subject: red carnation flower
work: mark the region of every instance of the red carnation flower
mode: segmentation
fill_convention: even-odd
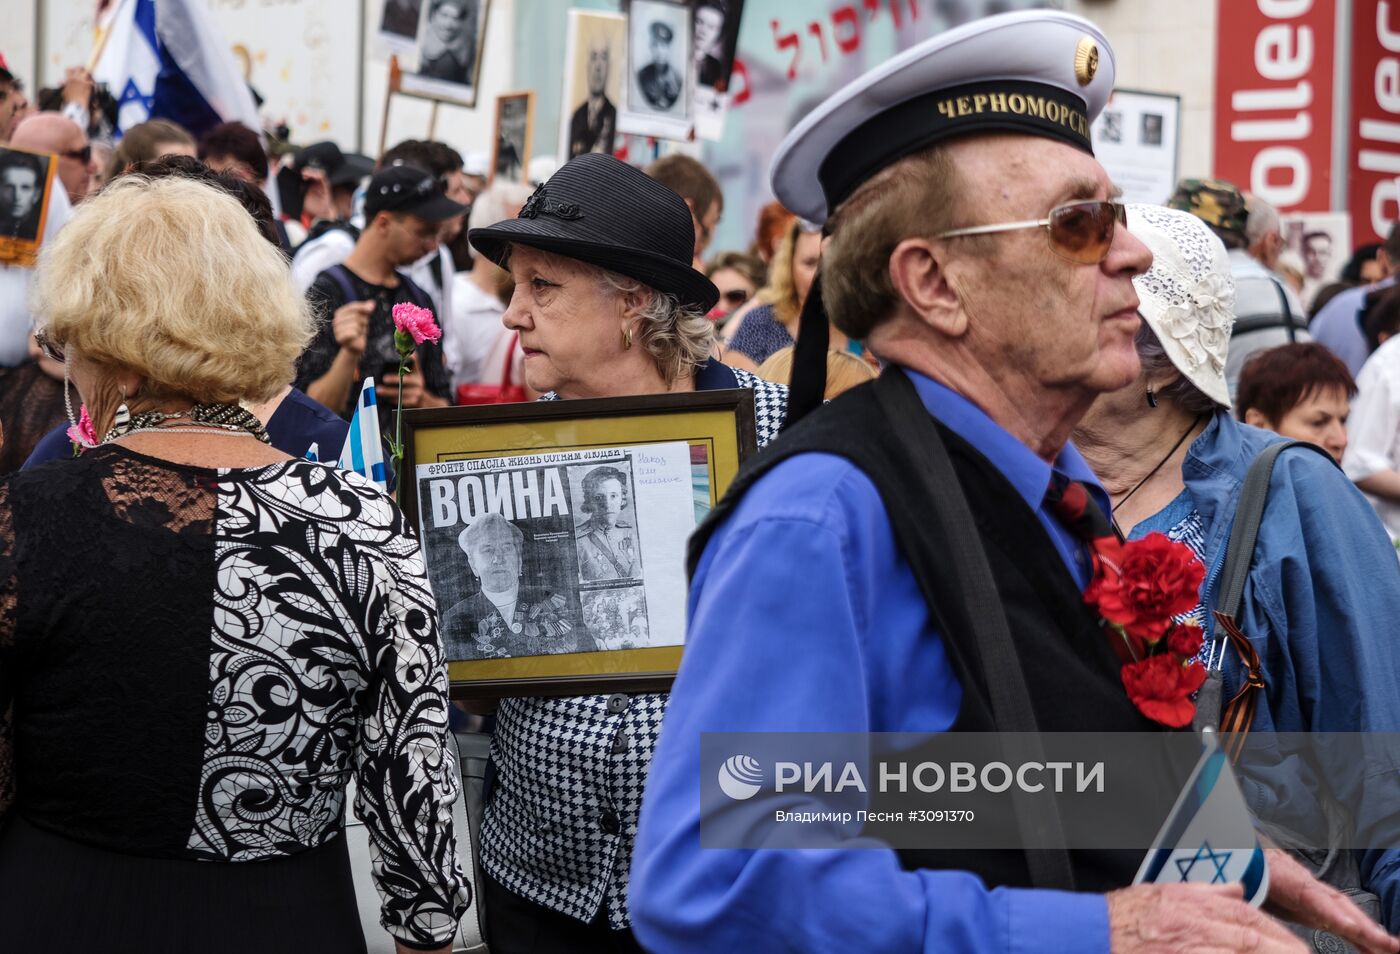
[[[1191,611],[1199,603],[1199,589],[1204,576],[1204,567],[1187,544],[1173,541],[1158,532],[1139,540],[1122,543],[1110,538],[1098,541],[1095,546],[1096,576],[1085,594],[1086,602],[1096,607],[1102,618],[1123,628],[1129,636],[1151,643],[1159,641],[1172,625],[1172,617]]]
[[[1169,651],[1187,660],[1194,659],[1199,652],[1203,644],[1203,630],[1198,626],[1191,623],[1182,623],[1174,627],[1168,639],[1168,647]]]
[[[1189,697],[1199,689],[1206,677],[1205,667],[1197,660],[1184,663],[1171,654],[1157,654],[1141,661],[1125,664],[1121,671],[1121,678],[1131,701],[1148,718],[1170,727],[1179,728],[1191,723],[1195,710],[1195,703]]]

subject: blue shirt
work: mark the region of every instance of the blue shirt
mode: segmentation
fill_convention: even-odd
[[[758,481],[706,547],[691,586],[686,650],[648,778],[629,893],[634,931],[646,949],[658,952],[804,951],[967,952],[1045,949],[1047,938],[1062,952],[1108,952],[1107,905],[1101,895],[987,887],[972,873],[938,870],[903,871],[893,851],[700,850],[699,843],[699,737],[705,731],[924,732],[951,728],[961,701],[960,686],[912,571],[900,554],[883,505],[871,480],[842,457],[814,453],[786,460]],[[910,373],[925,407],[1001,471],[1038,515],[1081,586],[1088,584],[1089,561],[1081,546],[1042,505],[1053,469],[968,400],[929,379]],[[1053,467],[1088,484],[1103,507],[1108,501],[1079,453],[1067,446]]]
[[[1314,318],[1309,328],[1309,333],[1315,341],[1324,345],[1346,364],[1353,377],[1357,375],[1371,352],[1361,325],[1361,313],[1365,306],[1365,298],[1371,292],[1395,284],[1393,277],[1376,284],[1346,290],[1333,297]]]

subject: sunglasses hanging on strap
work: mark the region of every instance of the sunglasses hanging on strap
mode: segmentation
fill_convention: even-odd
[[[1243,593],[1252,561],[1274,466],[1279,455],[1291,447],[1305,448],[1319,453],[1335,466],[1335,461],[1321,448],[1301,440],[1272,444],[1257,456],[1246,474],[1226,550],[1214,613],[1217,630],[1211,645],[1207,678],[1198,695],[1194,727],[1198,732],[1208,725],[1221,733],[1223,747],[1233,762],[1238,761],[1258,705],[1258,693],[1266,687],[1260,657],[1239,623]],[[1228,701],[1223,700],[1223,665],[1226,643],[1234,648],[1240,659],[1244,682]]]

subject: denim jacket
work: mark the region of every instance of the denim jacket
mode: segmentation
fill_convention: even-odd
[[[1277,459],[1238,621],[1260,655],[1266,685],[1251,726],[1251,738],[1267,745],[1264,733],[1339,732],[1400,733],[1400,572],[1393,546],[1369,504],[1342,472],[1317,453],[1291,449]],[[1355,811],[1356,845],[1400,845],[1400,824],[1391,799],[1363,793],[1365,779],[1400,770],[1395,764],[1363,764],[1351,747],[1321,746],[1320,765],[1279,751],[1279,765],[1288,767],[1305,783],[1273,786],[1246,777],[1242,786],[1257,816],[1282,820],[1320,817],[1316,794],[1324,784]],[[1190,448],[1183,470],[1187,491],[1203,520],[1207,571],[1201,598],[1213,611],[1227,544],[1246,471],[1259,452],[1280,437],[1237,422],[1221,410]],[[1383,919],[1392,932],[1400,926],[1400,849],[1357,851],[1363,885],[1381,897]],[[1224,671],[1225,699],[1229,699],[1243,682],[1237,653],[1227,647]],[[1213,632],[1213,617],[1208,613],[1207,636]]]

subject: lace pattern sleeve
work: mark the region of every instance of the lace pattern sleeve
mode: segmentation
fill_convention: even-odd
[[[371,690],[357,754],[358,778],[355,812],[369,828],[373,876],[383,901],[381,924],[396,938],[417,945],[448,943],[470,901],[470,890],[458,864],[452,811],[461,784],[448,725],[446,668],[438,630],[437,613],[418,546],[410,534],[400,510],[387,504],[391,525],[385,550],[391,564],[380,639],[374,648]]]
[[[15,790],[13,741],[13,687],[10,681],[15,638],[17,582],[15,578],[16,568],[14,553],[15,545],[8,487],[0,483],[0,829],[14,800]]]

